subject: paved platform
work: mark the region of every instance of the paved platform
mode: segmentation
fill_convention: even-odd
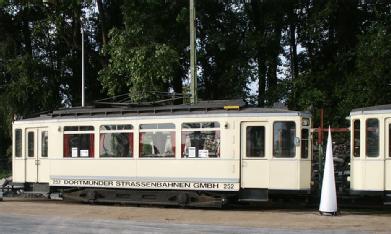
[[[0,233],[301,233],[305,234],[312,233],[390,233],[391,227],[391,211],[385,210],[356,210],[342,211],[340,216],[334,217],[319,215],[318,211],[309,209],[264,209],[260,208],[248,210],[238,209],[223,210],[215,209],[189,209],[154,207],[119,206],[109,205],[93,205],[74,203],[67,203],[60,201],[35,201],[9,200],[5,199],[0,205]]]

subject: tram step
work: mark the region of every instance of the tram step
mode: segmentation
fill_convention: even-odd
[[[49,196],[50,199],[53,200],[63,200],[62,194],[58,193],[50,193]]]
[[[24,192],[20,195],[22,195],[22,197],[27,198],[33,198],[31,199],[38,198],[48,198],[48,194],[43,192],[32,192],[28,191],[30,192]]]
[[[268,200],[268,198],[259,199],[249,198],[246,198],[242,199],[238,199],[239,202],[267,202]]]
[[[385,193],[384,196],[383,204],[387,206],[387,205],[391,205],[391,193]]]
[[[252,189],[245,189],[241,190],[239,199],[237,200],[240,202],[266,202],[269,200],[268,191],[267,189],[256,189],[250,188]]]

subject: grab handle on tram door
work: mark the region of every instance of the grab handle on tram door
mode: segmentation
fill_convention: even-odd
[[[40,165],[40,160],[35,160],[35,165]]]

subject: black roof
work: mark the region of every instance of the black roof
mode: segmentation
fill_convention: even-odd
[[[351,112],[359,112],[372,111],[376,111],[391,110],[391,104],[388,104],[384,105],[379,105],[367,107],[353,109]]]
[[[243,100],[215,100],[213,101],[203,101],[190,105],[185,104],[177,105],[155,106],[125,107],[99,107],[91,106],[83,107],[65,108],[28,117],[23,119],[32,119],[34,118],[45,119],[73,117],[102,117],[111,116],[115,117],[124,116],[140,116],[163,115],[172,115],[174,114],[179,115],[194,114],[217,113],[272,113],[297,113],[297,112],[282,108],[261,108],[248,106]]]

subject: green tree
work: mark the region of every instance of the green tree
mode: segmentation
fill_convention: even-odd
[[[236,1],[197,1],[197,56],[199,72],[199,97],[206,100],[215,99],[246,98],[248,94],[247,84],[253,76],[250,61],[250,57],[249,52],[250,48],[246,39],[249,32],[249,28],[247,24],[248,19],[245,11],[244,4]]]
[[[128,92],[133,101],[148,100],[152,100],[156,97],[149,91],[163,91],[167,92],[171,89],[178,93],[182,93],[182,80],[184,76],[186,64],[181,63],[181,61],[188,61],[184,57],[188,40],[187,41],[186,32],[182,14],[187,10],[182,3],[157,1],[133,1],[124,3],[122,9],[122,13],[124,17],[124,29],[117,28],[112,30],[109,36],[110,40],[103,50],[104,54],[109,57],[109,64],[100,73],[99,79],[103,86],[108,92],[109,95],[116,95]]]

